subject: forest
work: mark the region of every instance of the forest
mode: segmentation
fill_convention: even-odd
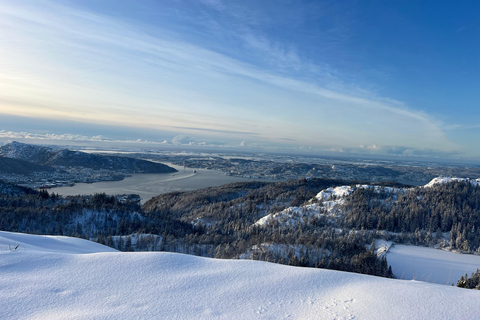
[[[478,251],[480,246],[479,229],[480,188],[468,182],[454,182],[436,185],[428,188],[406,186],[396,183],[381,183],[374,187],[356,187],[362,182],[321,179],[301,179],[282,182],[252,182],[238,183],[186,192],[175,192],[159,195],[140,206],[136,198],[97,194],[90,196],[59,196],[54,193],[14,187],[3,182],[0,197],[0,230],[40,234],[75,236],[93,240],[124,251],[147,251],[151,250],[177,252],[217,258],[240,259],[252,259],[298,266],[334,269],[387,277],[394,277],[385,257],[376,253],[373,243],[375,239],[382,238],[400,243],[443,247],[468,253]],[[325,200],[315,196],[323,189],[350,184],[354,191],[340,200],[335,211],[327,211],[326,203],[336,199]],[[273,218],[263,225],[256,223],[263,217],[281,212],[296,207],[303,216],[294,223],[286,223]]]
[[[427,188],[421,187],[405,189],[400,192],[376,192],[371,189],[358,189],[351,196],[346,198],[343,207],[345,214],[341,216],[340,226],[344,228],[385,230],[396,234],[395,242],[410,242],[415,244],[430,245],[435,244],[468,253],[479,252],[480,246],[480,188],[472,183],[463,181],[453,181],[448,183],[435,185]],[[443,242],[443,233],[448,233],[448,241]]]

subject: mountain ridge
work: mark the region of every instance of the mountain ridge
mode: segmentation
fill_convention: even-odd
[[[82,167],[94,169],[118,170],[130,173],[170,173],[177,172],[177,170],[166,165],[145,160],[124,157],[110,156],[106,156],[86,153],[79,151],[74,151],[67,149],[56,148],[20,143],[15,141],[0,147],[0,154],[4,157],[26,161],[39,165],[54,167]]]

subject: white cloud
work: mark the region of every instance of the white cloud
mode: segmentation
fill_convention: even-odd
[[[179,145],[191,145],[195,143],[195,141],[190,137],[184,135],[180,135],[174,137],[171,142],[174,144]]]
[[[167,141],[157,142],[144,139],[127,139],[123,140],[119,139],[114,139],[100,135],[89,136],[85,135],[74,134],[64,133],[66,134],[44,133],[18,132],[12,131],[0,130],[0,139],[6,141],[21,140],[26,142],[33,141],[45,141],[45,143],[66,142],[97,142],[102,143],[131,144],[133,143],[138,144],[159,145],[171,144]]]
[[[0,138],[21,139],[28,139],[53,140],[76,141],[96,141],[94,142],[103,141],[112,141],[112,139],[106,138],[100,135],[93,136],[89,136],[74,134],[64,134],[42,133],[19,132],[0,130]]]

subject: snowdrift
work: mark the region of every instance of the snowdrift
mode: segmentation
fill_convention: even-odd
[[[262,262],[238,260],[218,260],[171,253],[148,252],[124,253],[84,240],[64,237],[49,237],[0,232],[0,319],[244,319],[281,319],[286,318],[297,319],[472,319],[480,314],[480,291],[413,281],[395,280],[328,270],[292,267]]]

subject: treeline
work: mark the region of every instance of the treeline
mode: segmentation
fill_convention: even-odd
[[[39,193],[18,195],[18,196],[0,195],[0,230],[37,234],[62,235],[86,238],[91,238],[100,235],[112,235],[133,232],[145,224],[139,212],[140,206],[134,203],[121,203],[116,197],[99,194],[92,196],[72,196],[64,197],[45,191],[40,191]]]
[[[0,195],[0,230],[30,233],[74,236],[92,239],[123,251],[142,250],[154,250],[176,252],[221,258],[245,258],[299,266],[318,267],[390,277],[392,273],[385,258],[379,257],[365,245],[380,237],[400,243],[404,242],[423,245],[438,245],[467,252],[480,251],[480,189],[469,182],[451,182],[430,187],[404,188],[400,185],[383,183],[384,188],[358,188],[340,204],[337,213],[331,215],[322,205],[322,200],[314,200],[319,205],[309,214],[300,212],[295,223],[286,223],[274,219],[269,223],[259,226],[254,223],[269,213],[277,213],[288,207],[311,204],[318,192],[326,188],[349,184],[354,185],[360,182],[347,182],[339,180],[311,179],[302,179],[275,183],[263,182],[236,183],[193,191],[164,194],[152,199],[141,207],[137,202],[121,201],[119,197],[96,194],[92,196],[77,196],[63,197],[43,191],[39,193],[5,187],[10,192]],[[400,188],[392,191],[391,186]]]
[[[456,286],[459,287],[463,288],[480,290],[480,269],[477,269],[477,271],[473,273],[472,273],[470,277],[466,274],[463,276],[461,278],[457,283]]]
[[[160,218],[169,217],[197,225],[211,226],[215,225],[217,229],[224,230],[226,234],[231,229],[245,228],[244,224],[250,225],[267,214],[278,212],[290,206],[301,206],[306,204],[322,190],[329,187],[350,184],[356,184],[361,182],[339,180],[319,179],[301,179],[275,183],[269,182],[251,182],[233,183],[221,186],[186,192],[174,192],[160,195],[146,202],[142,207],[147,217],[154,218]]]
[[[363,189],[357,189],[353,194],[346,198],[342,209],[344,213],[341,217],[340,227],[353,229],[384,230],[401,234],[395,241],[399,242],[405,239],[412,240],[412,243],[429,245],[441,241],[445,232],[449,232],[448,244],[451,248],[467,252],[478,251],[480,247],[480,188],[475,186],[471,183],[459,181],[435,185],[431,187],[420,187],[407,189],[403,192],[375,191],[371,188]]]
[[[143,206],[145,217],[160,219],[170,216],[195,226],[195,233],[190,234],[180,241],[166,237],[163,246],[167,249],[171,244],[190,253],[221,258],[238,258],[245,257],[260,260],[299,266],[317,267],[356,272],[384,276],[392,276],[385,259],[377,258],[375,254],[366,249],[365,244],[372,241],[371,233],[339,232],[325,219],[318,217],[294,226],[280,226],[269,228],[254,226],[256,221],[269,213],[276,213],[287,207],[307,204],[320,191],[329,187],[343,185],[348,182],[340,180],[309,179],[272,183],[261,182],[235,183],[219,187],[188,192],[164,194],[152,199]]]
[[[21,196],[27,194],[38,194],[38,192],[30,188],[19,186],[0,180],[0,196]],[[1,162],[0,165],[1,167]]]
[[[268,229],[254,226],[254,222],[270,212],[277,212],[288,206],[299,206],[305,204],[321,190],[333,186],[343,185],[346,181],[314,179],[300,180],[274,183],[259,182],[239,183],[182,193],[176,192],[159,196],[140,207],[137,203],[122,203],[117,197],[104,195],[62,197],[44,192],[18,196],[0,195],[0,226],[2,230],[30,233],[74,236],[92,239],[124,251],[139,250],[154,250],[178,252],[221,258],[248,258],[300,266],[319,267],[384,276],[392,276],[385,259],[378,257],[364,245],[374,239],[367,233],[339,232],[322,219],[314,219],[303,225]]]

